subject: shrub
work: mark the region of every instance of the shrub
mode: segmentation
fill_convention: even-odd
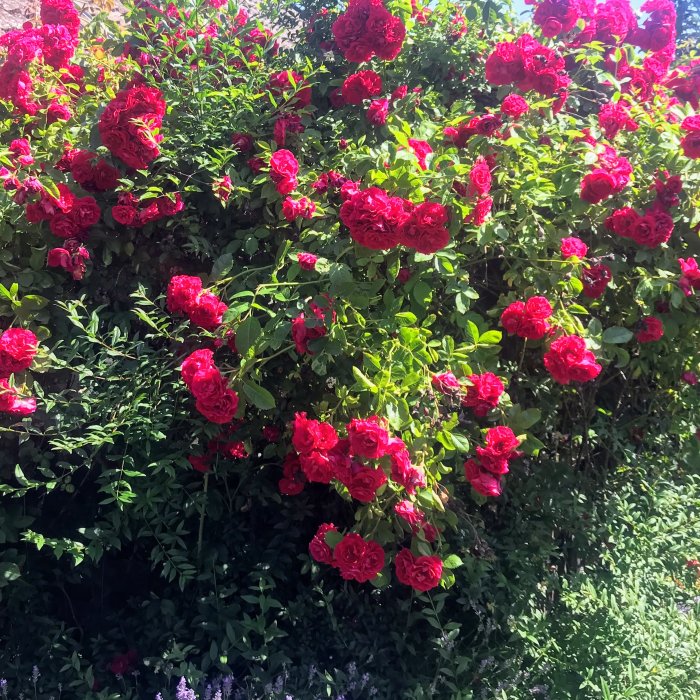
[[[0,405],[4,419],[2,588],[10,638],[6,663],[21,678],[40,655],[45,678],[70,671],[70,693],[111,697],[115,675],[126,698],[163,689],[157,675],[132,676],[137,666],[195,683],[233,673],[238,693],[329,692],[358,692],[360,681],[346,669],[372,669],[362,692],[407,697],[466,694],[480,645],[498,641],[508,624],[492,586],[518,591],[496,560],[532,557],[534,586],[561,538],[590,536],[557,502],[602,498],[610,471],[642,454],[665,455],[687,450],[698,418],[698,118],[692,57],[673,65],[675,11],[670,1],[647,2],[642,24],[619,2],[562,14],[562,6],[541,2],[530,25],[514,28],[502,7],[440,3],[433,7],[354,0],[346,7],[304,8],[304,42],[279,41],[244,10],[220,2],[136,3],[125,31],[101,17],[84,28],[68,0],[46,0],[40,27],[25,27],[2,38],[2,242]],[[400,659],[386,669],[387,642]],[[523,536],[535,522],[539,535],[531,543]],[[31,596],[31,623],[19,612]]]

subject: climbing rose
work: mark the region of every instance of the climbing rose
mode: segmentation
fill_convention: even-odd
[[[415,557],[408,548],[403,548],[396,556],[395,563],[397,578],[400,582],[422,592],[430,590],[438,585],[442,576],[443,562],[438,556],[423,556]]]
[[[610,267],[602,263],[598,263],[584,268],[581,274],[583,286],[583,295],[589,298],[599,298],[603,293],[612,279],[612,273]]]
[[[349,479],[343,480],[351,496],[361,502],[368,503],[374,500],[377,490],[388,480],[382,468],[374,468],[363,465],[357,462],[353,462]]]
[[[488,194],[491,188],[492,180],[489,164],[483,156],[479,156],[476,160],[469,174],[470,183],[468,190],[468,195],[472,197],[480,195]]]
[[[664,335],[664,331],[663,324],[660,319],[652,316],[642,318],[640,323],[641,327],[635,334],[635,336],[640,343],[647,343],[657,341]]]
[[[508,462],[519,455],[517,449],[519,441],[511,429],[506,426],[497,426],[488,430],[486,436],[484,446],[478,446],[476,449],[479,460],[482,466],[495,474],[503,474],[508,472]]]
[[[292,427],[293,432],[292,443],[296,451],[300,454],[316,451],[328,451],[334,448],[338,442],[338,437],[336,432],[331,424],[308,418],[306,412],[297,412]]]
[[[310,271],[314,270],[318,259],[317,256],[311,253],[303,252],[297,253],[297,260],[301,268],[305,270]]]
[[[6,378],[12,374],[22,372],[30,367],[37,352],[38,340],[35,334],[30,330],[18,328],[9,328],[0,335],[0,378]]]
[[[346,11],[337,18],[332,26],[333,35],[342,55],[349,61],[358,63],[367,62],[375,55],[384,60],[393,60],[400,52],[405,36],[406,30],[400,19],[390,14],[383,5],[382,0],[350,0]]]
[[[36,411],[36,399],[32,397],[22,398],[16,387],[10,386],[8,380],[4,378],[0,380],[0,413],[5,413],[22,417],[30,415]]]
[[[501,478],[500,475],[494,474],[482,467],[478,461],[474,459],[469,459],[464,464],[465,476],[475,491],[484,496],[500,496],[502,492]]]
[[[418,159],[419,167],[423,170],[427,170],[427,164],[426,160],[427,156],[433,152],[431,147],[427,141],[420,140],[409,138],[408,143],[411,150]]]
[[[378,95],[382,92],[382,79],[377,73],[371,70],[364,70],[353,74],[346,78],[342,87],[342,96],[346,104],[357,105],[361,104],[365,99],[369,99]]]
[[[535,340],[543,338],[550,327],[548,320],[553,312],[551,305],[545,297],[536,296],[529,298],[527,302],[517,301],[512,303],[502,312],[500,320],[502,325],[508,333],[517,335],[522,338]]]
[[[433,388],[440,393],[449,395],[454,393],[460,389],[460,384],[458,380],[452,372],[443,373],[432,375],[431,382]]]
[[[283,476],[278,483],[278,487],[282,495],[294,496],[300,494],[304,489],[306,478],[301,468],[299,457],[295,454],[291,453],[286,455],[283,464]]]
[[[580,239],[576,237],[569,237],[562,239],[560,248],[562,257],[566,259],[576,256],[580,259],[585,258],[588,251],[587,245]]]
[[[338,532],[336,527],[331,523],[322,523],[319,527],[316,533],[309,544],[309,553],[314,560],[320,563],[334,565],[334,557],[333,552],[326,542],[325,537],[326,533],[331,532]]]
[[[595,379],[603,368],[596,361],[595,355],[586,348],[585,340],[578,335],[561,336],[552,343],[549,350],[544,356],[544,365],[556,382],[566,385],[572,382],[586,382]]]
[[[386,99],[380,99],[371,101],[366,114],[369,123],[375,126],[381,126],[385,124],[387,120],[389,111],[389,101]]]
[[[422,202],[411,210],[410,214],[404,221],[399,231],[399,242],[403,245],[424,254],[430,254],[442,249],[450,242],[450,235],[446,225],[448,221],[448,210],[442,204],[430,202]]]
[[[282,211],[284,216],[287,221],[291,222],[300,217],[306,219],[310,219],[315,211],[316,207],[315,203],[305,197],[302,197],[297,200],[295,200],[290,197],[286,197],[282,204]]]
[[[279,149],[271,155],[269,164],[270,168],[270,176],[280,194],[287,195],[297,187],[297,176],[299,169],[298,161],[290,151],[285,149]]]
[[[367,419],[353,419],[348,423],[347,428],[351,454],[355,456],[371,459],[379,459],[387,453],[389,438],[388,434],[377,416],[372,416]]]
[[[511,93],[504,98],[501,104],[501,112],[504,114],[513,118],[517,118],[525,114],[529,111],[529,104],[523,97],[515,93]]]
[[[401,227],[408,217],[410,204],[401,198],[388,195],[384,190],[376,187],[372,187],[357,192],[343,203],[339,213],[341,221],[350,231],[351,237],[359,244],[374,250],[379,250],[393,248],[399,243]]]
[[[577,21],[582,15],[583,7],[579,0],[542,0],[536,7],[533,17],[533,21],[536,25],[540,26],[543,36],[551,38],[570,31],[575,26]]]
[[[679,258],[678,261],[681,271],[681,275],[679,281],[679,285],[687,297],[690,296],[694,289],[700,289],[700,270],[696,259],[689,257],[687,259]]]
[[[183,275],[179,275],[171,278],[167,288],[166,299],[166,305],[169,312],[174,314],[184,312],[186,314],[193,305],[196,298],[202,290],[202,280],[198,277]]]
[[[466,392],[462,399],[461,404],[466,407],[471,408],[475,416],[480,417],[486,416],[489,411],[498,405],[500,397],[504,391],[504,386],[500,378],[491,372],[487,372],[480,375],[476,374],[469,375],[465,378],[469,384],[466,387]]]
[[[336,545],[333,553],[335,564],[338,568],[342,577],[347,580],[355,580],[361,583],[374,579],[384,566],[385,558],[384,551],[378,543],[372,540],[365,541],[359,534],[352,533],[347,535]]]

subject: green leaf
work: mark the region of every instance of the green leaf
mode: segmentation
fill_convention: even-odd
[[[371,391],[372,393],[376,393],[378,390],[377,386],[357,367],[353,366],[352,370],[354,376],[358,383]]]
[[[421,307],[426,308],[432,299],[432,288],[425,282],[421,280],[415,284],[412,290],[412,295],[414,299]]]
[[[216,281],[225,275],[231,270],[233,262],[232,255],[231,253],[226,253],[217,258],[213,266],[210,277],[211,281]]]
[[[461,558],[454,554],[452,554],[443,560],[443,567],[449,569],[454,569],[459,567],[463,565]]]
[[[626,328],[617,326],[609,327],[603,332],[602,339],[604,343],[613,344],[620,344],[628,342],[633,336],[632,331]]]
[[[244,357],[260,335],[262,331],[261,325],[256,318],[251,316],[240,324],[236,330],[236,347],[241,355]]]
[[[243,382],[243,391],[247,398],[258,408],[262,410],[269,410],[275,408],[275,400],[272,394],[267,390],[261,386],[251,381],[247,380]]]

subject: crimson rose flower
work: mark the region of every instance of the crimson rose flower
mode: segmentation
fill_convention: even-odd
[[[378,416],[372,416],[367,419],[352,419],[347,425],[348,438],[350,442],[350,450],[352,455],[370,459],[379,459],[387,453],[389,438],[388,433],[381,423]]]
[[[384,566],[385,558],[384,551],[378,543],[372,540],[366,541],[358,534],[352,533],[345,536],[335,547],[334,552],[335,564],[338,568],[342,577],[347,580],[355,580],[362,583],[374,579]]]
[[[588,251],[588,246],[580,239],[576,237],[566,237],[561,240],[560,252],[563,258],[567,259],[575,256],[580,259],[584,259]]]
[[[371,70],[364,70],[353,74],[346,78],[342,87],[342,96],[346,104],[359,105],[366,99],[374,97],[382,93],[382,79],[377,73]]]
[[[410,215],[403,223],[399,231],[399,242],[407,247],[412,248],[421,253],[426,254],[434,253],[448,245],[450,241],[450,235],[446,225],[448,221],[448,210],[442,204],[430,202],[423,202],[411,210]]]
[[[647,316],[640,320],[640,328],[635,334],[635,336],[640,343],[645,343],[658,341],[663,336],[664,332],[663,324],[660,319],[652,316]]]
[[[309,553],[314,560],[320,563],[334,565],[334,559],[333,552],[326,542],[325,537],[326,533],[331,532],[338,532],[336,527],[331,523],[322,523],[319,527],[316,533],[309,544]]]
[[[544,363],[546,368],[550,373],[555,381],[565,385],[571,382],[586,382],[595,379],[603,368],[596,361],[595,355],[586,348],[585,340],[578,335],[561,336],[552,343],[549,350],[544,356]]]
[[[22,372],[30,367],[38,349],[38,340],[35,334],[30,330],[18,328],[9,328],[0,335],[0,378],[6,378],[12,374]]]
[[[464,406],[472,409],[475,416],[480,417],[484,417],[493,408],[497,406],[500,398],[504,391],[504,386],[500,378],[491,372],[487,372],[480,375],[474,374],[467,376],[466,379],[469,383],[466,387],[466,393],[462,399],[461,404]]]

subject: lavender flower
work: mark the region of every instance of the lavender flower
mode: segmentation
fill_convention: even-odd
[[[31,678],[33,685],[37,686],[36,685],[38,681],[40,675],[41,675],[39,671],[38,666],[34,665],[32,669],[32,674]]]
[[[0,678],[0,691],[2,694],[2,698],[7,698],[7,696],[8,690],[7,692],[8,683],[6,679],[2,678]]]
[[[223,678],[222,684],[223,690],[223,700],[227,700],[230,696],[232,691],[234,678],[230,675],[228,675]]]
[[[186,679],[182,676],[176,690],[176,700],[197,700],[195,692],[188,687]]]
[[[206,687],[203,698],[203,700],[212,700],[213,689],[211,684],[208,684]]]
[[[216,693],[214,695],[213,700],[223,700],[223,698],[222,693],[220,689],[217,689]]]

